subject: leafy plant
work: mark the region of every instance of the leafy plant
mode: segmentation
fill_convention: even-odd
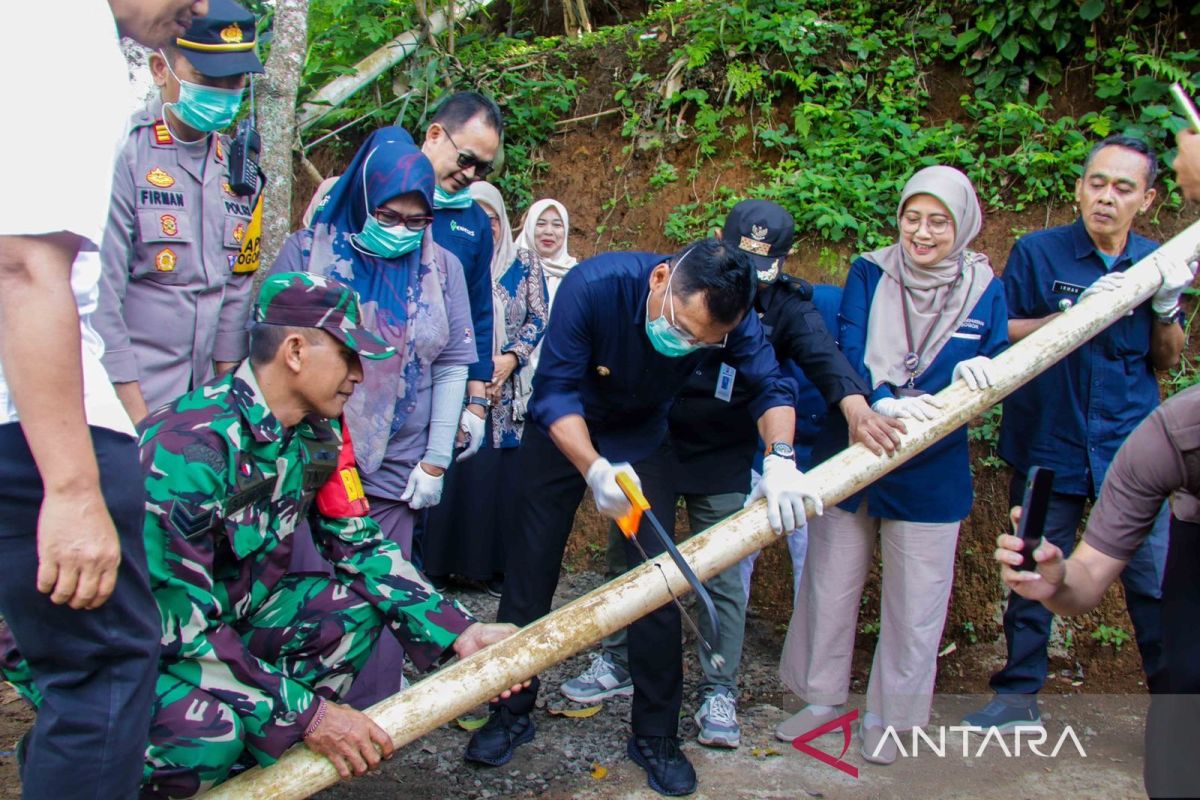
[[[1102,623],[1092,632],[1091,637],[1094,640],[1099,641],[1102,646],[1111,646],[1116,650],[1120,650],[1121,647],[1131,639],[1130,634],[1121,627],[1107,625]]]

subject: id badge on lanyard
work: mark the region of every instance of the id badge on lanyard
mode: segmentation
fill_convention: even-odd
[[[727,402],[731,401],[733,388],[736,375],[736,369],[727,364],[721,363],[719,371],[718,378],[714,395],[718,399]]]

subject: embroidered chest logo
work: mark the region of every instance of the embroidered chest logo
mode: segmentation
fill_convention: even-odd
[[[168,173],[160,167],[156,167],[146,174],[145,178],[150,184],[159,188],[169,188],[175,184],[175,179]]]
[[[161,230],[164,235],[173,237],[178,235],[178,220],[174,215],[168,214],[163,214],[160,219]]]
[[[172,272],[175,268],[177,261],[176,253],[169,248],[164,248],[155,256],[155,266],[157,271],[164,272]]]
[[[473,238],[477,234],[472,230],[462,225],[455,220],[452,220],[450,224],[450,230],[453,232],[461,232]]]
[[[245,226],[240,223],[232,230],[232,236],[235,242],[240,244],[243,240],[245,233]]]

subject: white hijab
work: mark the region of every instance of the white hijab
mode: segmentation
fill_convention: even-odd
[[[557,251],[550,256],[540,256],[547,280],[555,279],[561,280],[565,275],[578,261],[567,252],[570,227],[568,213],[565,207],[558,201],[546,198],[535,202],[526,213],[521,233],[515,243],[516,247],[537,253],[536,240],[536,225],[543,212],[548,208],[552,207],[556,209],[563,221],[564,234],[562,243]]]
[[[493,287],[493,355],[498,355],[507,338],[505,327],[506,311],[500,294],[496,289],[496,284],[512,264],[516,257],[518,247],[513,241],[511,228],[503,198],[497,187],[485,181],[475,181],[469,185],[470,194],[474,199],[490,208],[498,215],[501,229],[499,237],[494,239],[491,272]]]

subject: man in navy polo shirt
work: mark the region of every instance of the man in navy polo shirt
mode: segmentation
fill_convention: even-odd
[[[1165,274],[1162,287],[1147,301],[1005,400],[998,453],[1014,468],[1010,486],[1010,504],[1020,505],[1027,472],[1035,465],[1055,470],[1054,488],[1044,537],[1070,555],[1087,501],[1096,499],[1114,455],[1130,432],[1159,404],[1159,389],[1154,372],[1177,364],[1186,338],[1179,323],[1179,299],[1188,282]],[[1073,224],[1031,233],[1015,243],[1002,277],[1009,307],[1009,340],[1017,342],[1066,310],[1086,294],[1120,288],[1128,268],[1155,250],[1158,244],[1130,231],[1135,216],[1148,210],[1155,196],[1156,154],[1143,140],[1114,135],[1093,146],[1075,190],[1080,216]],[[1003,618],[1009,657],[990,682],[998,696],[982,709],[966,716],[963,724],[1004,729],[1041,723],[1035,695],[1045,683],[1051,612],[1041,605],[1012,593]],[[1153,677],[1161,654],[1160,600],[1167,536],[1165,512],[1121,575],[1146,675]]]
[[[466,449],[460,458],[472,456],[483,443],[487,402],[485,388],[493,376],[492,349],[493,309],[491,271],[493,244],[490,222],[486,214],[469,193],[469,184],[484,179],[492,170],[503,132],[502,114],[494,101],[476,92],[460,92],[450,96],[440,104],[426,131],[421,149],[433,165],[436,177],[432,231],[435,242],[458,257],[462,264],[467,285],[478,360],[468,368],[467,401],[461,420],[461,428],[468,438]]]
[[[643,253],[610,253],[590,259],[571,269],[558,290],[529,404],[530,419],[521,444],[519,518],[509,529],[506,549],[510,557],[497,619],[525,625],[549,612],[574,514],[586,488],[590,488],[598,509],[612,519],[627,513],[630,506],[614,478],[624,470],[635,477],[667,531],[673,529],[674,503],[667,421],[671,404],[692,373],[716,348],[752,391],[749,408],[768,447],[762,478],[749,500],[765,497],[772,527],[782,534],[804,522],[803,500],[808,497],[820,514],[820,500],[792,460],[794,384],[783,376],[756,314],[749,313],[754,288],[752,267],[734,247],[711,238],[692,245],[674,257]],[[647,771],[649,786],[662,794],[679,795],[695,791],[696,773],[680,750],[677,735],[682,696],[680,618],[675,606],[668,604],[630,625],[627,639],[634,689],[629,756]],[[507,763],[516,747],[532,740],[535,687],[521,699],[494,705],[488,723],[473,735],[465,755],[469,761],[494,766]],[[645,520],[637,537],[651,557],[664,551]],[[626,557],[632,564],[641,561],[637,550],[626,541]]]

